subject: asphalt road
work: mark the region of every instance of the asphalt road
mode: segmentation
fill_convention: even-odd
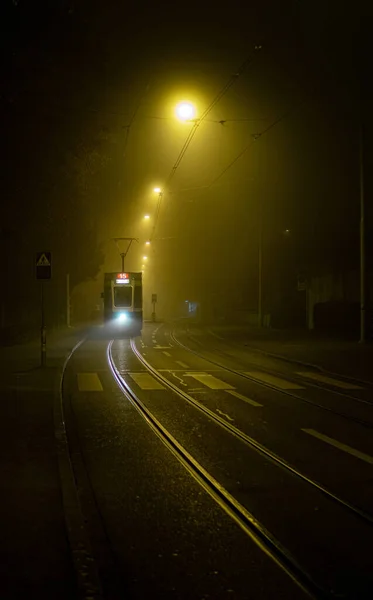
[[[311,589],[313,583],[332,597],[369,598],[373,588],[373,562],[371,549],[373,540],[372,481],[373,457],[371,389],[342,378],[321,379],[316,372],[261,356],[218,338],[207,331],[187,332],[157,325],[146,325],[142,338],[109,340],[99,330],[75,351],[67,366],[64,381],[63,398],[69,446],[82,508],[105,597],[192,599],[217,598],[295,598],[308,597],[289,573],[288,563],[299,565],[300,580]],[[265,543],[259,544],[220,498],[216,498],[152,426],[152,418],[187,452],[199,469],[204,470],[254,523],[254,530],[264,530],[279,551],[276,561]],[[115,371],[151,416],[149,420],[124,393],[114,378]],[[296,579],[299,571],[289,568]]]

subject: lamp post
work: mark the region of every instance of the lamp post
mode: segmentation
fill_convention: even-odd
[[[364,343],[366,336],[366,326],[365,328],[366,320],[366,284],[365,261],[365,209],[364,186],[364,144],[363,127],[361,122],[360,126],[359,137],[359,180],[360,202],[360,340],[359,338],[360,343]]]

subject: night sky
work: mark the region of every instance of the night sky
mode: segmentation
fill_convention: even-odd
[[[263,219],[263,249],[264,273],[267,281],[287,280],[291,288],[299,272],[320,273],[343,263],[358,268],[359,200],[359,127],[364,126],[367,213],[367,227],[370,232],[371,192],[370,51],[371,11],[369,3],[322,1],[171,3],[70,0],[19,2],[2,2],[1,13],[3,70],[1,97],[3,127],[1,211],[2,279],[4,284],[3,311],[10,320],[28,296],[36,314],[38,289],[34,281],[33,261],[36,250],[52,250],[54,278],[48,293],[54,299],[53,320],[64,310],[60,298],[66,272],[70,272],[73,286],[98,277],[94,295],[102,289],[102,271],[119,269],[120,259],[111,237],[136,236],[141,241],[129,251],[126,269],[141,270],[145,239],[153,238],[144,275],[147,293],[158,292],[166,311],[186,296],[199,301],[216,294],[255,309],[259,213]],[[199,117],[244,62],[250,58],[247,66],[201,125],[169,184],[168,179],[192,125],[175,120],[173,110],[179,100],[193,100]],[[159,217],[155,223],[157,197],[152,191],[155,185],[165,186]],[[15,269],[23,274],[22,284],[14,282]],[[142,219],[145,213],[151,216],[147,225]],[[31,283],[25,294],[25,280]]]

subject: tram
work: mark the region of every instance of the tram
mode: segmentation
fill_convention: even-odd
[[[142,277],[142,272],[131,272],[123,273],[112,272],[104,274],[104,290],[103,294],[104,306],[104,321],[106,327],[115,330],[115,332],[132,336],[137,336],[141,335],[143,320]]]

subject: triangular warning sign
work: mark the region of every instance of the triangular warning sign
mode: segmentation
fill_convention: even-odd
[[[37,262],[37,266],[45,266],[43,267],[51,266],[50,262],[47,257],[45,253],[43,253],[40,257]]]

